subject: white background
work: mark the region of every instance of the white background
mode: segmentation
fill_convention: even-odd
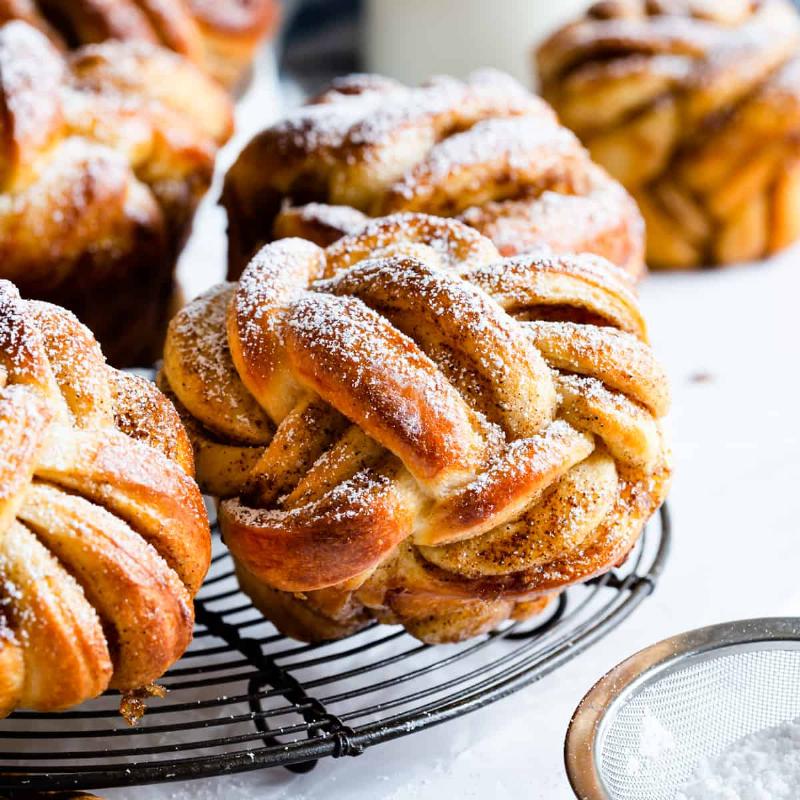
[[[676,632],[714,622],[754,616],[797,614],[799,607],[798,554],[800,491],[800,376],[800,254],[796,249],[766,263],[696,273],[652,275],[642,286],[641,295],[655,348],[671,374],[674,400],[671,422],[677,473],[670,500],[674,524],[673,553],[655,594],[625,623],[596,646],[539,683],[487,709],[419,734],[374,748],[356,759],[322,761],[311,774],[296,776],[281,769],[179,785],[101,792],[109,800],[140,798],[183,800],[274,798],[342,800],[401,800],[416,798],[572,798],[562,767],[563,738],[570,715],[585,691],[609,668],[638,649]],[[195,234],[181,261],[181,276],[190,296],[220,279],[224,271],[224,217],[210,197],[198,219]],[[223,170],[243,142],[277,112],[272,66],[266,56],[255,86],[239,107],[240,132],[220,163]]]

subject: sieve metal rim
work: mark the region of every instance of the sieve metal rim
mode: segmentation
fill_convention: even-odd
[[[651,645],[629,657],[607,673],[587,692],[572,716],[565,739],[564,755],[567,777],[576,796],[582,800],[612,800],[605,788],[598,764],[604,729],[633,692],[643,684],[688,665],[693,660],[720,656],[722,650],[756,649],[759,645],[765,649],[773,649],[785,644],[790,650],[800,646],[800,617],[768,617],[734,621],[708,626],[679,634]]]

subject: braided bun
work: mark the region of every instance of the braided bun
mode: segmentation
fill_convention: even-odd
[[[279,240],[261,249],[237,283],[216,287],[181,311],[169,326],[161,385],[175,396],[195,447],[200,485],[221,499],[220,523],[244,589],[283,632],[304,640],[343,636],[372,618],[403,624],[413,635],[430,642],[458,640],[486,631],[509,617],[524,617],[541,608],[549,595],[621,563],[666,493],[670,466],[659,423],[669,404],[666,378],[646,343],[645,326],[624,273],[599,257],[525,255],[502,260],[493,243],[456,220],[406,213],[375,220],[325,249],[302,239]]]
[[[726,2],[647,0],[605,0],[591,7],[586,16],[555,34],[537,52],[543,92],[565,123],[579,135],[595,158],[633,192],[647,225],[647,261],[653,266],[687,268],[760,258],[785,246],[800,236],[800,61],[796,56],[800,40],[800,16],[786,0],[730,0]]]
[[[357,232],[369,218],[408,210],[459,218],[491,238],[505,255],[545,248],[560,252],[595,252],[639,276],[643,267],[643,228],[636,206],[620,185],[592,162],[575,137],[558,124],[550,107],[502,73],[486,71],[473,74],[466,83],[441,76],[418,88],[409,88],[382,77],[357,75],[339,79],[311,103],[257,135],[243,151],[226,176],[222,197],[229,219],[229,278],[236,279],[260,245],[275,238],[298,235],[325,246],[343,234]]]
[[[191,447],[174,408],[152,384],[108,367],[94,338],[69,312],[46,303],[21,300],[13,284],[0,280],[0,717],[21,706],[43,711],[64,709],[94,697],[110,687],[125,691],[139,689],[160,677],[184,653],[193,631],[193,600],[210,564],[210,537],[203,501],[194,480]]]
[[[113,42],[82,48],[65,61],[41,33],[21,22],[12,22],[0,27],[0,100],[5,110],[0,148],[0,276],[14,281],[25,295],[66,306],[94,331],[114,365],[149,364],[160,352],[173,292],[173,269],[197,205],[210,183],[217,146],[229,136],[232,122],[230,103],[224,92],[189,63],[167,51],[146,45]]]

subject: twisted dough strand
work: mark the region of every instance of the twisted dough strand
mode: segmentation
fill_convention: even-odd
[[[489,240],[457,221],[406,213],[374,220],[361,233],[342,238],[325,250],[302,239],[284,239],[263,247],[236,284],[216,287],[178,314],[170,327],[160,385],[174,394],[196,448],[201,485],[221,497],[220,522],[244,588],[284,631],[304,639],[342,635],[373,617],[400,623],[428,642],[473,636],[507,618],[536,612],[550,593],[607,569],[623,559],[667,490],[669,466],[659,422],[669,406],[666,378],[646,343],[644,325],[625,276],[599,257],[518,256],[503,261]]]

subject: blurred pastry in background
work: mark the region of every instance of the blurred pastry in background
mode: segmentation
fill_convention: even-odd
[[[175,409],[151,382],[109,367],[94,337],[71,313],[54,305],[22,299],[12,283],[0,279],[0,718],[19,708],[57,712],[97,696],[110,687],[123,692],[159,693],[149,687],[183,654],[193,635],[193,599],[209,569],[211,545],[208,518],[194,475],[192,449]]]
[[[227,174],[221,201],[227,210],[229,230],[229,277],[236,279],[261,245],[281,236],[300,235],[325,245],[364,226],[368,218],[406,210],[458,218],[490,237],[505,255],[545,248],[557,252],[591,252],[602,255],[638,278],[643,269],[643,225],[636,205],[624,189],[591,159],[574,135],[558,123],[551,107],[504,74],[489,70],[472,74],[466,82],[440,76],[415,89],[376,75],[353,75],[339,79],[309,103],[254,137]]]
[[[13,280],[26,297],[47,300],[69,308],[94,332],[113,365],[150,364],[159,353],[174,297],[173,276],[176,259],[191,226],[194,210],[210,184],[217,149],[232,133],[232,108],[226,91],[190,62],[162,48],[143,43],[110,41],[84,47],[64,57],[37,29],[16,20],[0,27],[0,97],[4,111],[0,159],[0,277]]]
[[[198,479],[203,490],[220,499],[219,522],[243,589],[284,634],[306,640],[338,639],[373,620],[404,625],[411,634],[430,643],[459,641],[539,612],[555,593],[622,563],[669,489],[670,458],[660,425],[670,403],[667,378],[647,342],[645,325],[627,276],[599,256],[525,254],[502,259],[493,242],[461,222],[417,213],[401,213],[369,221],[359,233],[341,238],[325,249],[296,237],[269,243],[251,260],[239,282],[218,285],[182,309],[170,324],[159,385],[174,399],[195,448]]]
[[[234,87],[246,73],[260,43],[276,27],[278,14],[277,0],[0,0],[0,21],[23,20],[43,31],[58,48],[63,49],[109,40],[134,41],[164,46],[191,60],[227,87]]]
[[[800,17],[788,0],[602,0],[591,7],[586,16],[555,33],[538,49],[537,60],[543,93],[563,122],[580,136],[595,160],[617,177],[637,199],[647,226],[647,261],[653,267],[688,268],[762,258],[796,240],[800,232]]]

